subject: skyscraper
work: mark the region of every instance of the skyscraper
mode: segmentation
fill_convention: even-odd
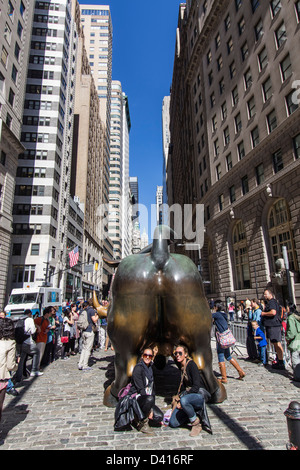
[[[1,4],[0,27],[1,34],[0,43],[1,58],[0,63],[0,254],[1,258],[0,273],[0,307],[4,305],[10,292],[10,283],[7,283],[8,269],[11,253],[12,223],[13,202],[15,187],[15,179],[19,154],[23,152],[24,148],[20,142],[21,132],[21,127],[25,89],[27,68],[33,12],[33,3],[29,0],[23,0],[19,3],[8,1]]]
[[[14,207],[12,264],[11,273],[11,287],[21,287],[44,282],[48,282],[60,287],[72,298],[74,286],[80,281],[80,271],[78,267],[71,272],[66,272],[68,253],[75,245],[79,246],[80,255],[79,262],[82,258],[82,239],[83,213],[70,199],[70,185],[75,77],[77,33],[72,13],[72,0],[58,0],[54,3],[35,1],[34,15],[31,33],[30,50],[21,138],[25,150],[19,158],[17,174]]]
[[[110,192],[109,235],[114,247],[114,258],[121,259],[125,254],[129,254],[128,238],[129,236],[129,223],[128,216],[129,212],[128,208],[129,202],[129,146],[130,118],[128,99],[122,90],[122,84],[118,81],[112,81],[111,112],[111,123],[110,168]]]
[[[85,46],[92,74],[98,95],[100,105],[99,109],[99,113],[104,134],[103,145],[103,157],[101,165],[102,178],[101,176],[102,205],[108,205],[109,201],[110,141],[111,96],[112,68],[112,44],[113,30],[110,9],[109,5],[80,5],[81,15],[81,22],[83,29],[85,40]],[[108,236],[107,228],[102,225],[103,254],[106,259],[111,257],[112,253],[112,244]],[[104,270],[108,275],[113,273],[108,265],[104,263]]]
[[[169,203],[203,204],[205,211],[205,231],[201,267],[208,294],[218,300],[232,293],[239,300],[254,297],[266,287],[271,286],[280,302],[300,300],[300,274],[299,267],[300,237],[298,216],[300,204],[299,186],[300,168],[300,106],[294,80],[300,73],[300,64],[298,59],[300,14],[300,2],[267,1],[216,0],[209,2],[189,2],[180,5],[170,107],[171,151],[172,176],[167,178],[173,200]],[[286,247],[292,290],[288,282],[288,271],[281,269]]]

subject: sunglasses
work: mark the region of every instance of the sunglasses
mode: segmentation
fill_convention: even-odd
[[[152,354],[143,354],[143,358],[151,358],[149,359],[153,358],[153,355]]]
[[[179,351],[175,351],[174,355],[176,356],[179,355],[177,356],[182,356],[183,354],[183,352]]]

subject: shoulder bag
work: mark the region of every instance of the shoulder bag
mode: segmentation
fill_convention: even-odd
[[[228,329],[221,333],[216,330],[216,339],[221,348],[226,349],[233,346],[236,342],[236,340],[233,335],[230,329]]]

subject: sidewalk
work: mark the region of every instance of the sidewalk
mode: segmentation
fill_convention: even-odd
[[[210,435],[203,431],[197,438],[190,438],[188,429],[184,428],[175,430],[167,427],[155,430],[155,434],[150,437],[134,430],[125,432],[113,432],[114,409],[107,408],[102,404],[104,389],[112,380],[114,373],[114,351],[105,352],[97,350],[91,358],[92,371],[87,372],[77,371],[78,354],[65,361],[58,360],[46,368],[42,377],[25,379],[18,388],[20,394],[17,398],[6,394],[1,426],[0,450],[100,450],[115,451],[119,450],[136,451],[146,449],[152,451],[174,450],[178,451],[211,450],[285,450],[288,439],[287,422],[284,413],[292,400],[300,401],[300,384],[291,381],[291,370],[283,371],[275,371],[244,360],[246,356],[237,356],[238,361],[247,374],[244,381],[237,380],[237,371],[228,363],[227,368],[228,382],[226,386],[228,397],[224,403],[217,405],[208,405],[208,412],[214,435]],[[216,351],[213,343],[214,361],[214,371],[219,375]],[[156,403],[163,409],[167,409],[163,398],[159,396]]]

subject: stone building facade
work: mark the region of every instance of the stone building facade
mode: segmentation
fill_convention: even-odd
[[[171,140],[168,162],[168,190],[169,204],[203,204],[205,211],[205,229],[204,245],[201,250],[201,269],[208,296],[223,300],[229,295],[239,300],[261,296],[266,286],[271,286],[280,300],[300,301],[299,268],[300,233],[299,220],[300,194],[299,186],[300,166],[300,115],[296,81],[300,75],[300,65],[296,55],[299,43],[300,1],[189,1],[180,7],[170,109],[170,126]],[[280,263],[285,251],[287,249],[289,272]],[[290,272],[292,288],[287,285]]]

